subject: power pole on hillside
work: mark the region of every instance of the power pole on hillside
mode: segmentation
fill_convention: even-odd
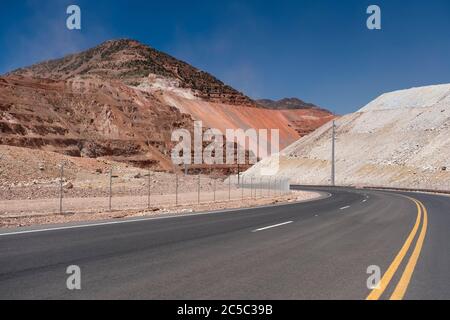
[[[335,186],[335,133],[335,122],[333,119],[332,128],[332,151],[331,170],[331,185],[334,186]]]

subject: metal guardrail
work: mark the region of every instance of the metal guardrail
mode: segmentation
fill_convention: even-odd
[[[338,187],[345,188],[362,189],[385,190],[399,191],[414,192],[435,193],[446,194],[450,194],[450,190],[433,189],[421,188],[417,188],[395,187],[372,186],[368,186],[340,185],[333,186],[329,185],[304,185],[294,184],[290,186],[293,187],[313,187],[324,188],[340,188]]]

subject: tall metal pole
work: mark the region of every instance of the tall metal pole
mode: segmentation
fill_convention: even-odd
[[[331,177],[331,185],[334,186],[335,186],[335,122],[333,119],[332,128],[332,152]]]

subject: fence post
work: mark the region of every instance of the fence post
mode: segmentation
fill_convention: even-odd
[[[241,180],[242,182],[241,195],[242,201],[244,198],[244,176],[243,175]]]
[[[266,177],[264,178],[263,179],[264,189],[262,193],[262,197],[265,198],[267,195],[267,185],[268,187],[267,180],[268,182],[267,177]]]
[[[198,176],[198,204],[200,204],[200,193],[201,185],[200,181],[201,177],[200,179],[200,173]]]
[[[253,197],[253,179],[255,178],[251,177],[250,182],[250,194],[251,192],[250,199],[254,198]]]
[[[252,179],[252,183],[251,181],[252,186],[251,199],[254,199],[254,195],[256,192],[256,188],[257,188],[256,184],[256,180],[253,176]]]
[[[233,176],[231,176],[227,179],[229,179],[229,187],[228,185],[229,189],[229,191],[228,189],[229,193],[229,201],[231,201],[231,177]]]
[[[110,169],[109,174],[109,211],[112,211],[112,169]]]
[[[277,178],[275,178],[274,189],[274,196],[277,197],[278,193],[278,187],[279,179]]]
[[[179,180],[178,173],[176,173],[176,206],[178,206],[178,196]]]
[[[275,197],[278,196],[279,180],[278,178],[275,178],[274,195]]]
[[[264,197],[263,196],[263,179],[264,178],[260,177],[260,198]]]
[[[149,210],[151,206],[151,172],[149,169],[148,174],[148,197],[147,201],[148,199],[148,203],[147,206]]]
[[[61,163],[60,178],[60,192],[59,207],[59,211],[61,215],[63,212],[63,183],[64,169],[64,165],[65,164]]]
[[[216,180],[214,177],[213,187],[213,191],[214,197],[213,201],[215,204],[216,200]]]

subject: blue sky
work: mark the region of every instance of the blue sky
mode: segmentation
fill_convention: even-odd
[[[254,0],[214,0],[168,1],[98,0],[94,1],[76,0],[2,0],[0,10],[0,73],[95,46],[103,41],[116,38],[133,38],[172,55],[210,73],[254,98],[270,98],[297,97],[320,105],[341,114],[355,111],[383,92],[418,86],[450,82],[450,0],[392,0],[386,1],[344,0],[276,1]],[[70,31],[65,28],[66,9],[69,4],[78,4],[82,11],[82,31]],[[366,9],[371,4],[378,4],[382,11],[382,31],[371,31],[366,28]]]

